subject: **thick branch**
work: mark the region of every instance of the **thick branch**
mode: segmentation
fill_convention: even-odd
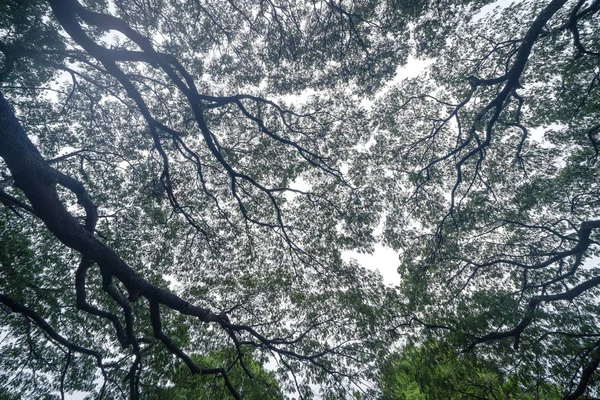
[[[591,358],[588,363],[584,367],[582,371],[579,383],[575,391],[569,394],[564,400],[574,400],[578,398],[584,394],[592,376],[597,369],[600,364],[600,342],[597,341],[591,354]]]

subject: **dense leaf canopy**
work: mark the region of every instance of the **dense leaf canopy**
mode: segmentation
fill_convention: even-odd
[[[382,389],[382,398],[391,400],[462,399],[508,399],[531,400],[537,399],[552,400],[562,399],[561,390],[557,385],[548,382],[538,375],[526,378],[512,371],[502,371],[494,361],[478,358],[475,352],[457,354],[453,347],[433,341],[429,341],[418,347],[408,346],[402,349],[403,352],[390,355],[382,367],[381,373]]]
[[[92,398],[212,397],[372,398],[409,393],[433,399],[451,389],[482,396],[518,396],[533,392],[555,397],[597,396],[600,347],[598,326],[600,153],[600,0],[528,0],[495,8],[486,1],[317,1],[257,0],[199,1],[7,0],[0,2],[0,244],[0,395],[21,398],[63,398],[76,390]],[[378,273],[343,256],[345,251],[371,252],[379,243],[399,252],[400,286],[386,286]],[[399,79],[410,57],[423,59],[428,67],[411,78]],[[491,386],[487,392],[472,392],[468,382]],[[424,372],[431,360],[455,360]]]
[[[432,328],[428,334],[441,335],[460,351],[477,351],[507,370],[521,371],[524,384],[550,378],[573,398],[586,394],[597,395],[596,371],[600,358],[598,335],[598,250],[599,206],[598,131],[600,126],[598,2],[520,2],[477,21],[458,25],[425,75],[405,81],[388,92],[378,104],[376,123],[379,130],[370,160],[383,162],[378,172],[390,204],[383,235],[385,242],[402,251],[400,270],[406,315],[397,326],[416,325]]]

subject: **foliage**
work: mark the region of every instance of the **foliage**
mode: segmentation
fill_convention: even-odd
[[[228,373],[233,386],[247,399],[252,400],[264,399],[273,400],[284,398],[274,377],[274,373],[266,371],[260,362],[245,354],[243,366],[236,362],[238,354],[225,349],[216,351],[207,356],[201,357],[192,356],[198,364],[209,366],[220,366],[226,369],[233,366]],[[143,394],[142,398],[162,400],[169,400],[190,399],[197,400],[223,398],[227,398],[228,391],[222,381],[210,376],[198,376],[190,378],[189,370],[181,366],[172,372],[170,379],[174,386],[167,388],[161,388],[154,392]]]
[[[386,243],[401,252],[401,291],[406,297],[395,327],[419,326],[423,341],[430,337],[442,339],[461,351],[474,351],[506,371],[513,369],[523,384],[538,374],[545,380],[552,378],[568,398],[599,395],[595,372],[598,366],[598,303],[599,207],[598,120],[600,108],[598,1],[523,1],[455,25],[428,70],[391,88],[375,105],[377,137],[369,155],[360,163],[375,163],[382,196],[386,196],[388,210],[383,235]]]
[[[183,363],[194,374],[220,378],[235,398],[240,396],[218,359],[192,359],[188,354],[208,355],[224,348],[242,355],[252,350],[258,359],[273,358],[282,390],[308,398],[316,387],[325,396],[344,397],[358,391],[374,393],[374,352],[389,335],[379,330],[394,312],[387,301],[396,295],[382,283],[379,275],[341,258],[343,249],[371,249],[379,210],[373,188],[342,173],[359,142],[367,141],[365,111],[347,88],[363,94],[378,89],[404,60],[406,21],[399,12],[389,13],[368,1],[354,3],[347,8],[333,3],[277,3],[258,1],[163,2],[45,1],[2,1],[1,51],[0,154],[3,160],[0,198],[5,206],[1,295],[3,325],[9,333],[2,346],[3,388],[24,397],[62,396],[73,390],[88,392],[90,397],[138,398],[143,389],[170,385],[163,372]],[[372,23],[384,14],[385,24]]]
[[[430,399],[508,399],[531,400],[536,399],[557,400],[562,398],[560,388],[540,379],[525,381],[514,373],[500,371],[493,360],[480,359],[473,353],[458,354],[455,349],[440,342],[430,341],[419,347],[409,345],[397,352],[391,354],[385,359],[381,368],[383,399],[425,400]]]
[[[129,398],[211,381],[239,399],[250,371],[276,383],[283,397],[370,398],[380,395],[377,362],[380,353],[403,337],[411,345],[384,370],[383,390],[413,390],[413,396],[441,397],[444,390],[472,390],[463,386],[473,377],[501,395],[519,396],[533,383],[550,393],[558,386],[565,397],[598,396],[600,359],[598,291],[599,222],[600,4],[599,0],[526,0],[491,11],[487,1],[318,1],[256,0],[202,1],[6,0],[0,2],[0,202],[0,295],[2,328],[0,390],[20,398],[50,398],[81,390],[91,397]],[[343,251],[370,252],[380,242],[400,252],[400,287],[384,286],[380,275],[343,257]],[[430,62],[420,75],[398,81],[394,76],[411,56]],[[429,359],[449,361],[424,372]],[[276,364],[274,375],[261,369],[264,361]]]

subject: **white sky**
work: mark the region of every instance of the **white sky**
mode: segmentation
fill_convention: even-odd
[[[399,285],[400,279],[397,270],[399,263],[399,257],[398,253],[391,249],[380,244],[376,244],[373,254],[364,254],[353,251],[346,251],[342,254],[342,258],[346,261],[353,259],[363,266],[370,269],[379,271],[383,277],[385,283],[389,285]]]

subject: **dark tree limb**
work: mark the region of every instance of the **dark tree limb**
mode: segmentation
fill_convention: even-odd
[[[112,323],[116,333],[119,342],[123,348],[128,347],[130,343],[129,339],[126,335],[122,325],[117,315],[102,310],[90,304],[86,300],[86,295],[85,280],[88,269],[93,264],[91,260],[84,256],[81,261],[75,275],[76,303],[78,308],[86,312],[106,319]]]
[[[574,400],[582,396],[585,392],[588,386],[593,375],[598,368],[600,364],[600,341],[595,343],[588,363],[583,367],[578,385],[574,391],[565,397],[565,400]]]
[[[91,356],[95,358],[99,367],[103,369],[102,360],[102,356],[100,352],[86,348],[70,341],[58,333],[45,319],[32,309],[23,304],[20,303],[7,295],[0,293],[0,302],[9,308],[13,312],[21,314],[33,322],[52,339],[58,343],[71,351]]]
[[[150,318],[155,337],[163,343],[168,350],[182,360],[183,360],[193,374],[210,375],[220,375],[223,377],[225,385],[236,400],[240,400],[241,398],[239,394],[231,382],[226,371],[222,368],[205,369],[200,367],[184,352],[163,332],[161,321],[159,304],[155,302],[150,302]]]
[[[195,306],[174,294],[151,284],[138,274],[110,248],[95,237],[92,229],[95,223],[94,216],[86,219],[86,225],[81,225],[65,208],[58,196],[56,185],[61,184],[70,189],[79,192],[79,197],[94,212],[90,205],[89,197],[81,184],[75,183],[49,166],[27,136],[8,103],[0,92],[0,155],[5,161],[15,180],[15,186],[21,190],[31,203],[32,208],[52,233],[66,246],[78,251],[86,258],[97,264],[104,278],[104,289],[123,307],[126,320],[125,335],[131,337],[133,321],[128,322],[130,304],[114,290],[111,279],[116,279],[123,283],[129,295],[129,301],[135,301],[141,296],[145,297],[153,306],[152,312],[155,324],[161,320],[156,318],[158,306],[162,305],[182,314],[191,316],[203,322],[214,323],[231,332],[246,332],[256,339],[261,346],[285,356],[309,362],[331,373],[330,369],[316,359],[336,351],[331,349],[309,355],[297,353],[284,347],[293,344],[294,340],[270,340],[250,326],[231,324],[226,314],[216,314],[207,309]],[[155,330],[167,348],[175,354],[180,353],[161,334],[161,330]],[[219,374],[226,378],[221,369],[207,370],[202,373]],[[91,311],[114,322],[114,318],[101,312]],[[83,269],[78,278],[79,286],[83,281]],[[87,352],[92,355],[100,357],[99,353]],[[80,305],[85,300],[80,293]],[[74,346],[73,350],[85,351]],[[17,306],[16,310],[27,311]]]

